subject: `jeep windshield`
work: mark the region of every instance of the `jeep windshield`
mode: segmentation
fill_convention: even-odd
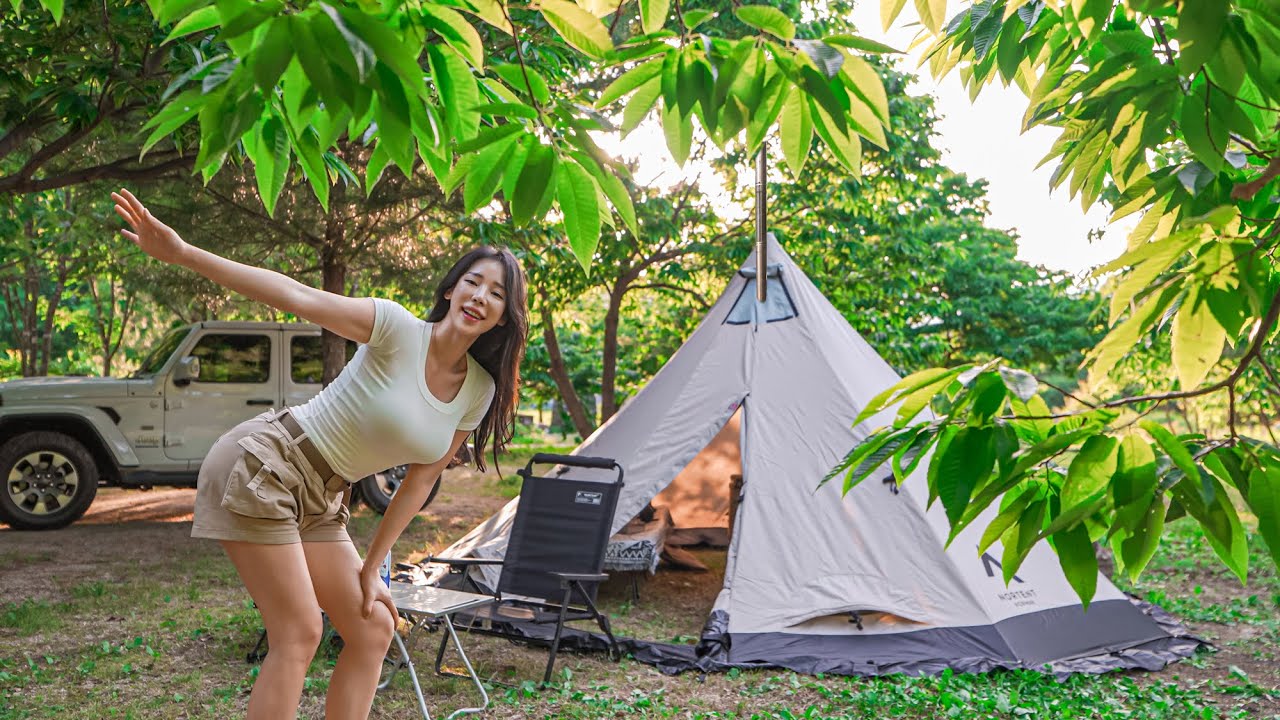
[[[150,352],[137,370],[128,377],[132,379],[147,377],[157,373],[176,349],[189,332],[189,328],[177,328],[169,332]]]

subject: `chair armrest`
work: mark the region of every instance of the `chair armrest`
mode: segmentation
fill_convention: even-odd
[[[423,562],[447,564],[453,566],[499,565],[504,564],[504,560],[500,559],[468,558],[452,558],[428,555]]]
[[[609,576],[605,573],[593,574],[569,573],[551,572],[550,575],[559,579],[563,582],[602,582],[608,580]]]

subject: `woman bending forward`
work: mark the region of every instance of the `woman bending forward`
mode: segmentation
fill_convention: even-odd
[[[126,189],[113,194],[117,211],[133,230],[121,232],[151,257],[191,269],[230,290],[315,323],[362,345],[340,375],[314,398],[299,407],[267,412],[238,425],[216,441],[200,469],[192,535],[221,542],[261,613],[271,645],[249,699],[248,719],[295,717],[309,663],[321,639],[323,609],[345,641],[325,698],[327,719],[367,718],[397,615],[389,593],[379,578],[379,563],[426,500],[445,467],[471,433],[478,467],[490,438],[495,454],[510,440],[514,425],[519,367],[527,336],[526,281],[518,261],[508,250],[484,247],[467,252],[448,272],[434,293],[434,305],[425,323],[394,301],[346,297],[308,287],[276,272],[241,264],[188,245]],[[387,510],[362,562],[346,530],[348,512],[341,502],[344,489],[354,480],[401,463],[411,467]]]

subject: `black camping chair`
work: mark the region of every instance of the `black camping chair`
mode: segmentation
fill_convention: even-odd
[[[475,591],[484,592],[469,576],[470,567],[482,565],[501,565],[496,597],[497,602],[457,629],[542,645],[549,641],[520,631],[520,625],[555,625],[543,682],[550,681],[566,622],[592,619],[608,639],[610,658],[618,661],[622,655],[607,618],[594,603],[599,584],[609,577],[601,571],[616,506],[623,483],[623,470],[614,459],[545,454],[537,454],[517,473],[524,479],[504,559],[428,557],[424,562],[445,564]],[[617,471],[616,479],[610,482],[534,475],[533,467],[543,464]],[[455,675],[440,668],[445,648],[443,641],[437,655],[436,672]]]

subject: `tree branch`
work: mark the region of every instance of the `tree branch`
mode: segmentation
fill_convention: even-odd
[[[179,156],[177,150],[154,153],[167,159],[149,166],[129,167],[136,161],[131,157],[104,164],[37,179],[32,179],[16,174],[0,178],[0,195],[32,193],[61,188],[96,180],[108,179],[127,181],[138,181],[151,180],[176,170],[190,170],[193,165],[194,156]]]
[[[702,294],[696,291],[676,285],[664,283],[650,283],[648,284],[637,284],[631,285],[628,289],[632,291],[639,290],[667,290],[674,291],[690,295],[698,302],[703,309],[709,308],[710,304]]]
[[[28,138],[36,134],[41,129],[53,121],[53,116],[32,116],[24,119],[10,129],[0,140],[0,159],[4,158],[13,152]]]
[[[1241,378],[1252,362],[1260,358],[1260,352],[1266,343],[1266,339],[1280,317],[1280,292],[1272,298],[1267,314],[1261,320],[1257,331],[1247,351],[1241,358],[1236,368],[1224,379],[1211,385],[1192,390],[1127,397],[1097,405],[1094,409],[1108,409],[1121,407],[1143,402],[1161,402],[1202,396],[1225,389],[1233,394],[1236,382]],[[1003,416],[1003,420],[1053,420],[1077,416],[1079,412],[1039,416]]]
[[[1280,175],[1280,153],[1272,157],[1268,165],[1258,177],[1248,182],[1237,184],[1232,188],[1231,197],[1235,200],[1250,200],[1264,187]]]

